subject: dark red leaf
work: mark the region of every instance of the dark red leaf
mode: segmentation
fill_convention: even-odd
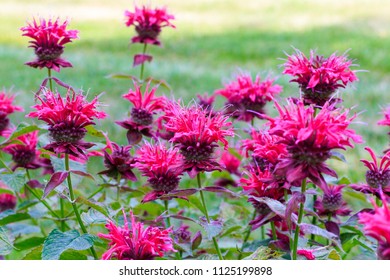
[[[64,182],[68,175],[68,172],[66,171],[62,171],[54,173],[45,187],[43,197],[41,198],[44,198],[53,190],[62,183]]]
[[[151,62],[153,58],[151,55],[141,54],[136,54],[135,56],[134,54],[133,67],[135,67],[144,63],[145,62]]]
[[[216,186],[211,186],[209,187],[204,187],[202,190],[210,192],[220,193],[224,193],[227,194],[232,197],[239,197],[239,194],[237,194],[224,187]]]

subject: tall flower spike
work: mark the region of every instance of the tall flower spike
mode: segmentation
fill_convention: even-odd
[[[3,151],[11,155],[15,165],[11,167],[13,171],[14,170],[19,167],[30,169],[44,168],[44,173],[52,173],[52,167],[49,159],[41,158],[40,156],[41,152],[37,149],[38,139],[38,131],[34,131],[29,133],[24,134],[16,138],[17,142],[9,144],[1,149]],[[9,137],[15,129],[8,129],[2,133],[4,137]]]
[[[169,27],[176,28],[170,21],[174,19],[174,15],[168,14],[165,8],[157,8],[153,9],[149,7],[144,6],[141,8],[135,7],[135,12],[125,11],[126,22],[126,26],[134,26],[138,36],[133,37],[131,41],[133,43],[137,43],[157,45],[162,45],[158,38],[162,28],[170,26]]]
[[[155,93],[158,87],[154,87],[150,90],[150,83],[147,84],[144,93],[141,89],[142,85],[138,85],[134,82],[134,90],[130,89],[128,93],[123,95],[123,98],[129,101],[133,104],[130,114],[130,118],[124,121],[117,121],[116,123],[124,128],[128,129],[127,136],[129,144],[131,145],[139,143],[141,140],[143,135],[150,137],[154,136],[152,130],[153,118],[153,114],[165,108],[166,101],[166,97],[156,97]]]
[[[60,57],[64,50],[64,45],[71,42],[74,39],[78,38],[78,30],[67,30],[68,20],[61,23],[57,17],[56,21],[51,19],[47,20],[41,18],[38,23],[35,18],[32,23],[28,23],[28,25],[19,29],[23,32],[22,36],[26,36],[31,38],[29,47],[34,48],[35,52],[37,56],[36,60],[26,63],[26,65],[36,68],[47,68],[59,72],[61,67],[72,67],[72,64]]]
[[[356,116],[348,118],[348,111],[341,108],[336,109],[327,102],[315,117],[314,110],[312,106],[305,108],[303,102],[298,102],[297,104],[291,103],[284,109],[277,103],[275,103],[280,116],[274,119],[269,117],[270,134],[279,136],[281,138],[280,142],[285,144],[288,152],[288,156],[282,159],[275,168],[275,173],[284,177],[293,185],[300,186],[303,179],[308,178],[315,184],[326,189],[326,183],[322,174],[326,174],[334,177],[338,177],[335,172],[325,165],[325,161],[331,157],[331,151],[334,149],[344,149],[348,146],[353,147],[352,141],[358,143],[362,143],[362,138],[348,127],[352,121]]]
[[[221,113],[217,113],[212,116],[206,111],[198,106],[194,106],[187,108],[183,108],[178,104],[173,104],[169,107],[171,112],[167,114],[169,118],[165,126],[166,130],[174,133],[170,141],[176,145],[185,159],[185,169],[191,176],[195,176],[198,172],[207,171],[220,170],[219,164],[214,160],[213,155],[214,151],[220,141],[227,149],[228,143],[226,137],[234,135],[231,122],[226,121],[228,117]]]
[[[12,114],[16,111],[23,111],[23,107],[15,106],[12,104],[14,100],[14,96],[6,94],[6,92],[2,91],[0,91],[0,136],[2,136],[2,132],[8,127],[9,123],[8,115]]]
[[[348,84],[357,80],[356,73],[349,68],[354,64],[344,55],[338,56],[334,53],[327,58],[318,55],[312,50],[308,59],[301,51],[297,50],[295,54],[289,55],[287,61],[284,65],[285,68],[283,73],[294,77],[290,82],[294,82],[298,83],[303,93],[304,93],[303,98],[305,104],[314,104],[318,106],[323,106],[328,101],[338,88],[343,88]]]
[[[120,260],[150,260],[156,257],[161,257],[168,252],[175,252],[172,238],[168,235],[172,232],[172,228],[161,230],[156,227],[149,226],[145,228],[143,223],[136,221],[132,212],[130,212],[131,223],[131,227],[130,229],[127,218],[124,212],[124,226],[122,227],[116,225],[111,221],[105,226],[109,230],[108,234],[99,233],[98,236],[105,239],[110,240],[109,244],[110,248],[101,256],[103,260],[115,259]]]
[[[275,80],[269,79],[262,81],[261,80],[260,76],[257,76],[253,82],[251,75],[247,74],[238,75],[235,80],[225,85],[225,88],[214,91],[216,94],[224,96],[227,100],[227,113],[231,114],[233,117],[246,122],[251,121],[253,118],[265,113],[264,108],[267,103],[274,99],[274,97],[282,91],[282,86],[273,83]]]
[[[378,258],[384,260],[390,260],[390,211],[388,206],[385,200],[383,200],[383,205],[384,206],[380,207],[373,202],[374,208],[374,213],[367,213],[367,212],[359,214],[359,223],[363,224],[364,228],[365,234],[372,237],[378,241],[378,248],[377,250]]]
[[[79,94],[67,92],[66,97],[62,98],[59,93],[56,94],[46,89],[43,96],[37,97],[41,104],[37,104],[33,107],[36,111],[29,113],[26,117],[36,118],[45,122],[48,124],[49,135],[52,141],[47,145],[44,148],[55,153],[64,153],[84,159],[86,158],[85,151],[95,144],[83,142],[83,139],[87,131],[85,127],[94,124],[93,119],[96,118],[100,119],[106,117],[105,113],[97,110],[98,100],[96,96],[90,103],[80,92]]]

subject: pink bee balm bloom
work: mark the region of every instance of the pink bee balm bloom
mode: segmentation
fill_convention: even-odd
[[[298,83],[304,94],[303,99],[305,104],[314,104],[322,107],[330,98],[333,93],[339,88],[343,88],[348,84],[359,79],[355,76],[355,71],[350,70],[350,67],[353,66],[352,61],[348,59],[346,55],[338,56],[334,53],[327,58],[318,55],[312,50],[310,53],[310,58],[308,58],[301,52],[297,49],[296,54],[289,55],[287,61],[284,66],[285,68],[283,73],[295,77],[290,81]]]
[[[97,96],[89,103],[82,94],[71,93],[68,91],[65,98],[62,98],[59,93],[56,94],[48,90],[44,92],[44,96],[37,97],[41,103],[32,107],[37,110],[30,113],[26,117],[36,118],[45,122],[48,124],[49,135],[52,141],[50,144],[44,147],[47,150],[57,153],[65,153],[82,159],[86,159],[85,150],[91,147],[95,144],[87,143],[82,141],[87,131],[85,127],[94,124],[93,119],[96,118],[100,119],[106,117],[105,113],[97,110],[98,102]]]
[[[8,127],[9,123],[8,115],[13,113],[16,111],[23,111],[23,107],[15,106],[12,104],[14,100],[14,96],[6,94],[4,91],[0,91],[0,136],[4,130]]]
[[[149,7],[144,6],[141,8],[135,7],[135,12],[125,11],[126,22],[126,26],[134,26],[136,31],[138,35],[132,38],[132,43],[137,43],[157,45],[161,44],[158,37],[163,27],[168,27],[176,28],[170,21],[174,19],[174,15],[168,14],[165,8],[157,8],[153,9]]]
[[[99,174],[103,174],[107,176],[112,178],[117,179],[120,174],[121,179],[122,178],[133,181],[138,180],[132,170],[135,160],[130,154],[131,146],[120,146],[115,143],[111,143],[112,147],[112,151],[110,155],[105,149],[104,153],[104,165],[107,169],[103,171],[99,172]]]
[[[365,147],[365,149],[370,155],[373,161],[361,160],[368,169],[366,173],[366,180],[367,184],[352,185],[351,187],[355,189],[364,193],[370,193],[375,195],[380,198],[382,193],[390,196],[390,150],[385,153],[378,163],[378,159],[373,150],[369,147]]]
[[[149,185],[157,192],[164,194],[168,193],[174,190],[178,187],[181,176],[184,170],[184,158],[179,152],[177,148],[172,148],[168,149],[160,143],[156,144],[145,143],[137,152],[138,156],[137,161],[134,166],[138,168],[143,176],[148,178]]]
[[[173,239],[168,235],[172,232],[171,228],[162,230],[157,227],[149,226],[145,228],[143,223],[136,221],[132,212],[130,212],[131,224],[131,228],[130,228],[124,212],[124,226],[122,227],[115,225],[111,220],[105,225],[109,232],[108,234],[99,233],[98,236],[105,239],[110,240],[109,244],[110,248],[101,256],[103,260],[115,259],[120,260],[150,260],[156,257],[162,257],[164,253],[177,251],[173,247]]]
[[[347,115],[349,111],[340,108],[336,109],[327,102],[315,117],[313,106],[305,108],[303,102],[299,101],[297,104],[291,103],[283,109],[279,104],[275,103],[280,116],[274,119],[269,117],[270,135],[275,135],[281,138],[280,142],[285,144],[289,154],[279,162],[275,168],[275,173],[286,177],[287,181],[294,185],[300,185],[304,178],[309,178],[315,184],[321,187],[326,187],[326,183],[322,175],[322,173],[337,177],[336,173],[325,165],[325,161],[331,157],[331,151],[334,149],[345,149],[346,146],[353,147],[352,141],[358,143],[362,143],[362,138],[352,130],[347,128],[356,116],[349,118]]]
[[[34,19],[33,23],[28,23],[28,25],[19,29],[23,32],[22,36],[26,36],[31,38],[30,45],[29,47],[34,48],[37,59],[25,64],[35,68],[45,68],[52,69],[59,72],[61,67],[72,67],[71,63],[61,58],[62,52],[63,54],[65,44],[72,42],[72,39],[78,39],[78,30],[66,30],[69,22],[67,20],[62,23],[61,24],[57,18],[54,22],[51,18],[47,21],[42,18],[38,22]]]
[[[377,250],[378,258],[384,260],[390,260],[390,213],[389,208],[385,200],[383,200],[383,205],[384,206],[380,207],[373,202],[374,208],[375,208],[373,213],[364,212],[359,214],[359,222],[364,225],[365,234],[372,237],[378,241],[378,248]]]
[[[177,104],[173,104],[170,108],[169,118],[165,126],[166,130],[175,133],[170,140],[176,145],[185,159],[185,169],[191,176],[195,176],[198,172],[207,171],[220,170],[219,164],[213,159],[213,154],[220,141],[227,150],[228,142],[225,137],[234,136],[231,122],[227,121],[228,117],[220,113],[211,116],[208,112],[198,106],[194,106],[187,108],[183,108]]]
[[[233,117],[243,121],[251,121],[252,119],[260,114],[264,114],[264,107],[269,101],[273,100],[275,95],[279,94],[282,90],[281,85],[273,84],[274,80],[268,79],[261,82],[260,76],[256,76],[255,80],[253,81],[251,76],[247,74],[243,74],[238,76],[235,80],[225,85],[225,88],[214,91],[216,94],[224,96],[227,100],[227,112],[233,115]]]
[[[384,117],[384,119],[378,122],[379,125],[388,126],[390,127],[390,106],[389,106],[383,111]]]
[[[301,249],[299,250],[297,250],[297,254],[301,256],[303,256],[308,260],[315,260],[315,257],[313,253],[313,250],[309,250]]]
[[[144,92],[142,92],[141,86],[134,83],[134,90],[130,89],[128,93],[122,96],[123,98],[129,101],[134,105],[131,111],[129,120],[115,122],[124,128],[128,129],[127,136],[129,144],[136,144],[141,141],[143,135],[150,137],[154,136],[151,130],[152,130],[153,118],[153,114],[164,109],[166,102],[166,97],[156,97],[155,94],[157,87],[153,87],[150,91],[150,83],[147,84]]]
[[[16,138],[16,142],[14,142],[2,148],[2,151],[11,155],[15,165],[11,167],[13,171],[14,170],[19,167],[30,169],[36,169],[42,167],[45,169],[45,173],[51,173],[52,167],[49,159],[39,158],[41,153],[37,150],[38,138],[38,131],[35,131],[22,135]],[[14,129],[10,129],[3,132],[3,136],[7,137],[11,136]]]
[[[329,185],[324,189],[324,193],[323,197],[318,199],[313,206],[316,208],[318,216],[329,216],[329,215],[337,217],[338,216],[347,216],[352,212],[348,207],[347,203],[343,200],[342,195],[342,190],[346,185]]]
[[[7,210],[15,208],[17,203],[17,198],[13,194],[3,193],[1,194],[0,195],[0,213]],[[8,188],[4,183],[0,182],[0,188],[3,189],[8,189]]]

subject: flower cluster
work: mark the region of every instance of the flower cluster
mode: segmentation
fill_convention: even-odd
[[[85,142],[82,140],[86,134],[86,126],[94,124],[93,119],[96,118],[100,119],[106,117],[105,113],[97,110],[98,101],[96,96],[91,102],[87,101],[83,95],[68,91],[65,98],[62,98],[60,94],[48,90],[44,92],[44,96],[37,97],[41,104],[37,104],[32,107],[37,110],[28,114],[27,117],[36,118],[47,123],[49,127],[48,130],[52,142],[44,148],[55,153],[64,153],[85,159],[86,158],[85,151],[95,144]]]
[[[68,22],[67,20],[62,23],[58,19],[54,20],[50,19],[46,20],[42,18],[38,22],[34,18],[34,21],[26,26],[21,28],[22,36],[26,36],[32,39],[29,47],[34,48],[35,52],[37,56],[36,60],[27,63],[25,64],[35,68],[47,68],[59,72],[61,67],[72,67],[72,64],[60,57],[64,50],[64,45],[71,42],[74,39],[78,38],[78,30],[67,30]]]
[[[16,106],[13,105],[14,97],[15,96],[11,95],[10,96],[3,91],[0,91],[0,134],[2,137],[2,133],[8,126],[10,121],[9,120],[8,116],[16,111],[23,111],[22,107]]]
[[[162,230],[156,227],[149,226],[145,228],[143,223],[136,221],[132,212],[130,212],[131,224],[131,228],[129,228],[129,224],[124,212],[124,226],[122,227],[115,225],[111,220],[106,226],[110,233],[106,234],[100,233],[98,236],[105,239],[110,240],[110,249],[105,252],[102,257],[103,260],[113,259],[122,260],[148,260],[153,259],[156,257],[162,257],[167,252],[174,252],[173,243],[172,238],[168,235],[172,232],[171,228]]]
[[[132,37],[132,43],[140,43],[145,44],[160,45],[161,43],[158,38],[162,28],[165,27],[176,27],[170,22],[175,17],[167,12],[165,8],[157,8],[153,9],[144,5],[142,8],[135,7],[135,12],[125,11],[126,22],[126,26],[134,26],[138,36]]]
[[[221,89],[215,91],[215,94],[224,96],[227,100],[226,106],[227,108],[227,113],[231,114],[233,117],[243,121],[250,121],[255,117],[259,117],[260,115],[265,113],[264,108],[267,103],[274,99],[274,97],[282,91],[281,85],[273,84],[275,80],[269,79],[262,81],[260,76],[256,76],[255,80],[253,81],[251,76],[247,74],[238,75],[235,80],[225,85],[225,88]]]
[[[295,77],[290,81],[298,83],[301,89],[304,94],[303,99],[306,104],[314,104],[318,106],[323,106],[328,101],[338,88],[343,88],[348,84],[357,80],[356,73],[349,68],[352,66],[352,61],[348,59],[345,55],[339,56],[334,53],[330,56],[328,58],[318,55],[313,51],[310,52],[310,56],[308,59],[302,52],[298,51],[294,55],[289,55],[287,61],[284,66],[285,68],[283,73]]]

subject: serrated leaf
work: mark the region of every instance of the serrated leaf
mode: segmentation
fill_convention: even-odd
[[[25,176],[26,175],[20,172],[21,171],[16,171],[16,172],[9,174],[2,174],[1,179],[4,183],[16,193],[20,193],[20,192],[26,181]]]
[[[77,230],[72,230],[64,233],[56,229],[54,229],[48,236],[45,241],[43,246],[42,255],[42,260],[56,260],[60,259],[61,254],[67,250],[71,249],[79,251],[88,249],[93,246],[94,238],[91,234],[85,234],[81,235]]]
[[[210,240],[214,237],[215,237],[222,232],[223,228],[223,224],[222,221],[218,220],[214,220],[210,219],[210,224],[207,220],[206,217],[200,217],[199,222],[199,224],[203,227],[206,232],[208,239]]]
[[[43,199],[52,191],[57,187],[63,183],[67,178],[69,173],[66,171],[59,171],[53,174],[52,175],[49,181],[46,185],[44,191],[42,199]]]
[[[29,214],[25,213],[15,213],[14,211],[10,210],[11,211],[6,211],[0,214],[0,226],[3,226],[11,223],[18,222],[24,220],[30,219],[31,217]]]
[[[42,245],[45,239],[44,237],[32,237],[15,243],[14,246],[19,250],[26,250],[34,248],[39,246]]]
[[[81,217],[86,226],[93,224],[105,224],[107,221],[107,217],[101,213],[93,209],[90,209],[89,211],[85,213],[85,212],[81,214]]]
[[[3,227],[0,227],[0,256],[3,255],[7,255],[11,253],[14,247],[13,244],[13,240],[12,238],[6,231]]]
[[[88,134],[95,137],[101,138],[105,138],[104,132],[95,128],[95,126],[91,125],[89,125],[84,128],[86,129]]]

